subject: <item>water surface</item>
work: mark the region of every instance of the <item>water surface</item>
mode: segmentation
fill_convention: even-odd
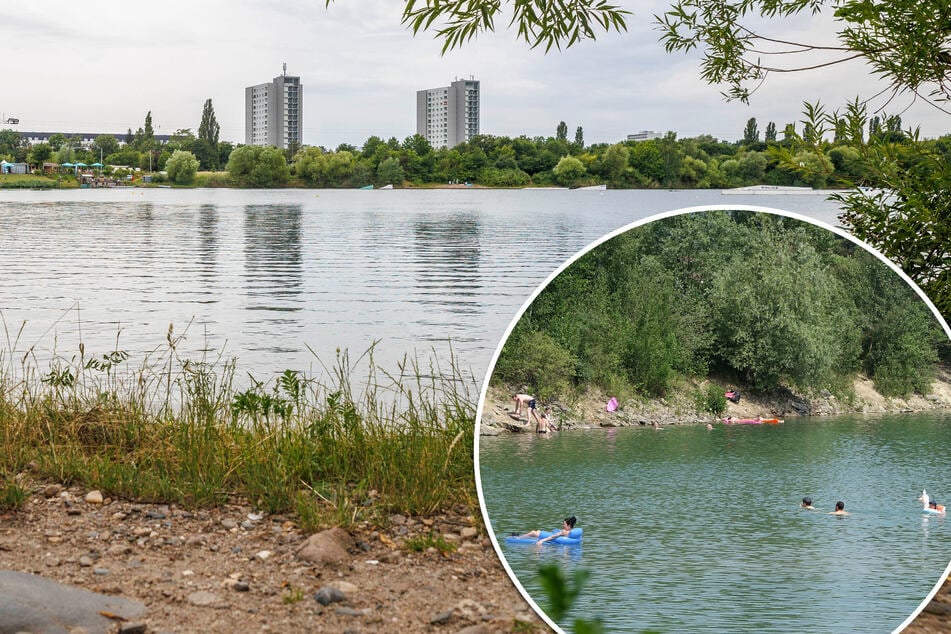
[[[539,563],[557,562],[568,570],[583,568],[592,573],[570,617],[601,618],[612,632],[892,632],[915,610],[937,582],[951,556],[951,527],[947,519],[923,516],[916,498],[925,487],[943,504],[951,500],[951,478],[944,449],[951,445],[951,414],[901,415],[787,420],[783,426],[668,427],[660,431],[637,428],[561,432],[549,438],[529,434],[479,439],[479,473],[486,511],[497,536],[534,528],[553,529],[567,514],[575,514],[586,533],[582,547],[501,546],[501,553],[523,586],[542,608],[547,604],[536,575]],[[847,518],[828,515],[838,499],[846,502]],[[806,511],[797,506],[804,495],[811,496],[819,511]]]

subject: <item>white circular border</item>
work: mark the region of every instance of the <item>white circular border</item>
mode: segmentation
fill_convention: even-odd
[[[485,505],[480,472],[479,433],[488,386],[502,349],[522,315],[541,292],[560,274],[578,259],[607,241],[636,227],[669,217],[707,211],[751,211],[784,216],[823,228],[858,245],[876,257],[894,271],[914,290],[933,313],[947,336],[951,341],[951,329],[931,300],[896,264],[868,244],[843,230],[805,215],[774,208],[749,205],[705,205],[684,208],[655,214],[619,228],[592,242],[567,260],[547,277],[531,294],[516,313],[506,329],[495,350],[483,380],[476,415],[474,439],[474,468],[481,513],[494,549],[508,575],[520,593],[540,618],[557,632],[564,633],[560,626],[551,620],[524,588],[505,557],[495,534]],[[933,598],[951,572],[951,560],[934,587],[912,614],[894,630],[893,634],[899,632],[910,624]]]

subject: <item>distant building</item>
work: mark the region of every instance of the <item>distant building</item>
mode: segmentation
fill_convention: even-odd
[[[627,135],[627,141],[641,141],[664,138],[662,134],[651,131],[642,131],[635,134],[631,134]]]
[[[299,77],[286,75],[286,63],[283,74],[275,78],[270,82],[246,88],[246,108],[245,141],[246,145],[272,146],[284,149],[291,147],[299,147],[302,143],[302,87]]]
[[[480,81],[471,79],[454,81],[450,86],[417,91],[417,133],[427,139],[434,148],[445,147],[452,147],[469,140],[480,133]]]
[[[27,145],[32,146],[41,143],[48,143],[51,137],[58,134],[64,136],[69,140],[78,140],[78,144],[87,149],[92,146],[98,136],[114,136],[121,146],[125,144],[128,133],[87,133],[65,132],[20,132],[21,139],[24,139]],[[157,134],[153,137],[160,143],[167,143],[170,139],[172,135],[161,135]]]

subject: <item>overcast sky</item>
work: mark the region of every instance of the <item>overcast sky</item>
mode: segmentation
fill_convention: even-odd
[[[300,76],[304,90],[303,143],[333,148],[344,142],[360,147],[370,135],[401,140],[415,133],[415,92],[472,76],[481,82],[481,132],[492,135],[553,136],[559,121],[566,121],[570,135],[581,125],[586,143],[616,142],[639,130],[674,131],[682,138],[706,133],[730,142],[741,138],[747,119],[756,117],[761,134],[770,120],[779,128],[802,119],[802,102],[820,100],[835,110],[856,96],[872,96],[880,88],[859,61],[811,73],[773,75],[747,105],[723,100],[720,87],[707,86],[699,77],[698,55],[665,54],[652,18],[670,4],[665,0],[619,3],[633,11],[628,31],[546,54],[518,42],[506,19],[498,20],[496,33],[483,35],[462,50],[440,55],[441,44],[429,34],[415,36],[399,22],[403,3],[396,0],[337,0],[328,10],[323,0],[228,2],[224,0],[164,0],[160,2],[51,0],[5,4],[0,30],[4,59],[0,72],[0,115],[19,118],[18,131],[116,133],[141,127],[149,110],[157,134],[170,134],[183,127],[197,132],[205,99],[212,98],[223,140],[244,143],[244,88],[279,76],[286,62],[288,75]],[[901,97],[887,106],[887,114],[902,114],[903,126],[918,125],[926,138],[951,133],[951,116]],[[769,34],[831,45],[834,26],[829,18],[804,16]]]

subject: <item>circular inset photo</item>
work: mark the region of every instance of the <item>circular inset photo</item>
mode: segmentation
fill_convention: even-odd
[[[492,540],[514,583],[553,628],[577,632],[891,632],[909,623],[947,575],[951,544],[949,448],[951,444],[951,331],[926,296],[890,262],[844,232],[798,215],[765,207],[692,208],[652,217],[604,237],[563,265],[524,304],[496,351],[482,390],[474,450],[480,499]]]

